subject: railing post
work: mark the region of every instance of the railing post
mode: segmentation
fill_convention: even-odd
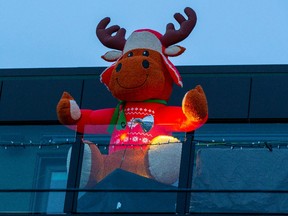
[[[186,133],[186,141],[183,143],[182,148],[181,161],[179,179],[179,183],[178,188],[183,189],[187,188],[191,190],[193,173],[194,160],[195,150],[195,146],[193,143],[194,135],[194,131]],[[189,213],[190,199],[190,192],[178,192],[177,195],[176,212],[180,215],[184,215],[188,213]]]
[[[81,175],[84,149],[84,145],[82,142],[83,134],[81,134],[77,132],[76,135],[76,141],[72,146],[70,162],[69,171],[67,182],[67,187],[68,189],[79,188]],[[78,191],[68,191],[70,192],[66,192],[65,198],[64,209],[64,213],[73,213],[77,212]]]

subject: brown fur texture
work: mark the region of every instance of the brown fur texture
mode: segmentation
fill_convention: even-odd
[[[114,97],[120,100],[127,101],[142,101],[155,98],[159,99],[168,100],[172,91],[173,81],[167,70],[159,53],[153,50],[143,49],[136,49],[138,50],[133,50],[127,53],[118,61],[113,70],[111,74],[110,81],[108,87]],[[149,56],[144,56],[144,52],[149,53]],[[146,62],[147,68],[143,67]],[[129,58],[128,55],[133,55]],[[120,67],[121,64],[121,70]]]
[[[198,84],[195,88],[187,92],[183,99],[183,101],[182,105],[184,114],[190,119],[194,119],[196,121],[202,121],[207,117],[208,113],[208,108],[206,96],[201,86],[199,85]],[[197,116],[197,118],[194,117]]]
[[[65,92],[62,95],[61,99],[57,105],[56,111],[57,113],[58,119],[60,122],[61,123],[65,125],[72,125],[77,123],[78,122],[71,117],[70,108],[70,100],[74,100],[74,99],[69,93]]]
[[[141,176],[151,178],[151,176],[146,168],[145,162],[145,158],[147,151],[131,149],[120,150],[108,155],[102,155],[97,147],[94,144],[94,148],[98,149],[92,153],[94,153],[93,158],[96,160],[92,162],[93,166],[92,167],[91,173],[93,176],[91,180],[94,179],[94,183],[100,182],[102,180],[109,174],[115,170],[115,169],[120,168],[129,172],[132,172]],[[89,185],[86,186],[89,187]]]

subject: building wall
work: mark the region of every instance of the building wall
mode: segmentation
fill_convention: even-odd
[[[183,79],[184,87],[182,88],[175,86],[173,93],[169,102],[170,105],[181,105],[182,98],[187,91],[200,83],[206,93],[209,106],[209,120],[226,119],[256,119],[287,118],[288,114],[288,103],[286,99],[288,91],[287,87],[288,81],[288,66],[278,65],[255,66],[186,66],[178,67]],[[117,106],[117,100],[113,98],[107,89],[99,80],[99,75],[105,68],[68,68],[66,69],[10,69],[0,70],[1,87],[0,110],[0,122],[23,121],[57,121],[55,108],[59,99],[64,91],[68,91],[75,99],[82,108],[93,109],[112,107]]]
[[[0,167],[2,171],[0,178],[0,184],[2,189],[18,188],[23,189],[46,187],[45,181],[49,181],[50,175],[47,170],[41,178],[41,161],[38,157],[50,158],[55,156],[62,158],[60,165],[60,170],[66,169],[66,156],[71,143],[64,146],[58,146],[40,148],[42,135],[62,135],[72,138],[76,136],[63,126],[58,124],[56,112],[56,106],[64,91],[68,91],[77,101],[81,108],[90,109],[97,109],[117,106],[117,101],[99,80],[99,75],[104,68],[66,68],[58,69],[49,68],[45,69],[6,69],[0,70],[0,84],[1,88],[0,107],[0,125],[2,129],[0,133]],[[288,121],[288,103],[286,98],[288,94],[288,65],[264,65],[259,66],[183,66],[178,68],[183,78],[184,88],[176,86],[168,104],[180,106],[184,94],[190,89],[200,84],[206,93],[209,107],[209,122],[225,122],[234,121],[238,122],[265,121]],[[21,194],[13,194],[1,193],[0,198],[0,211],[8,211],[12,209],[18,211],[28,211],[35,207],[35,194],[31,193]],[[57,128],[38,130],[25,125],[58,125]],[[12,147],[11,140],[18,144],[17,148]],[[26,148],[19,146],[22,142],[28,144]],[[34,146],[28,145],[32,138]],[[23,125],[26,130],[17,128]],[[11,130],[7,130],[7,125],[11,126]]]

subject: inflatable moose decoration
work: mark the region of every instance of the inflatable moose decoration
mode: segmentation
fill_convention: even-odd
[[[142,29],[134,31],[129,38],[125,39],[125,29],[115,25],[107,28],[111,18],[106,17],[97,25],[96,35],[104,46],[115,49],[102,56],[104,60],[114,63],[101,74],[101,82],[105,84],[114,97],[118,99],[119,103],[117,107],[97,110],[80,109],[73,98],[65,91],[57,106],[58,120],[65,125],[76,125],[79,132],[86,133],[103,133],[103,128],[112,133],[109,148],[109,154],[102,155],[96,145],[90,143],[86,153],[88,159],[83,165],[88,169],[86,182],[88,186],[98,182],[119,166],[123,169],[167,184],[171,184],[178,180],[181,152],[181,144],[152,145],[156,143],[170,143],[178,140],[171,136],[172,132],[181,131],[185,132],[195,130],[206,122],[208,115],[207,103],[205,94],[200,85],[187,92],[183,99],[182,107],[168,106],[166,104],[171,94],[174,83],[182,87],[181,77],[175,66],[169,61],[168,56],[177,56],[184,52],[185,48],[174,44],[185,39],[192,31],[196,23],[196,14],[192,9],[187,7],[185,11],[187,19],[178,12],[174,16],[181,28],[177,31],[172,23],[168,24],[164,35],[150,29]],[[143,131],[140,123],[144,121],[147,117],[155,121],[150,131]],[[86,125],[102,125],[101,129],[97,129],[90,131],[85,130]]]

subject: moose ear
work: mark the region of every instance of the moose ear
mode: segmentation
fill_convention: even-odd
[[[172,45],[168,47],[164,50],[164,54],[168,56],[173,57],[180,55],[185,51],[185,48],[181,46],[176,45]]]
[[[106,52],[102,57],[101,55],[102,59],[104,59],[106,61],[110,62],[114,62],[115,61],[121,57],[122,53],[121,51],[111,50],[113,51],[110,51]]]

